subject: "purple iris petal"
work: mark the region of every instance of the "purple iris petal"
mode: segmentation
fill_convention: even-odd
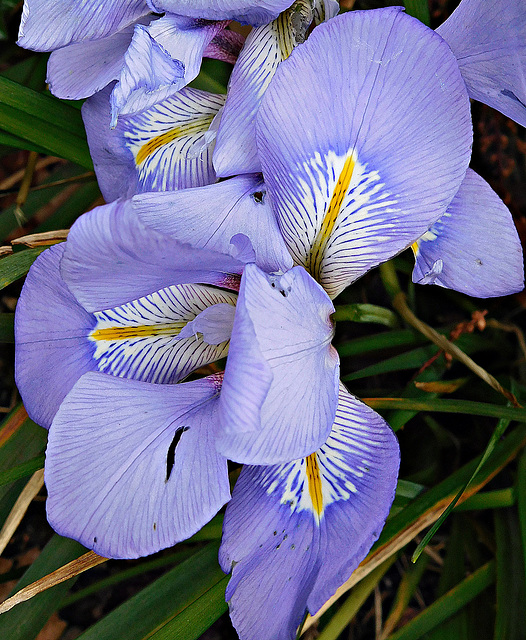
[[[207,249],[197,249],[172,239],[142,225],[132,210],[131,201],[116,201],[110,204],[99,207],[82,216],[73,226],[69,235],[61,266],[62,277],[79,302],[89,311],[100,311],[123,304],[172,285],[201,282],[233,289],[244,265],[231,257]]]
[[[101,191],[108,202],[120,197],[129,197],[135,193],[147,191],[161,191],[201,186],[213,183],[216,178],[212,165],[212,151],[215,140],[215,121],[224,103],[224,96],[186,87],[174,95],[135,115],[120,117],[115,128],[110,130],[109,87],[87,100],[82,109],[90,150]]]
[[[256,130],[255,117],[264,94],[281,62],[288,57],[295,46],[305,40],[307,32],[314,18],[314,7],[304,2],[298,2],[272,22],[253,30],[248,37],[230,78],[227,97],[218,132],[213,161],[217,175],[222,177],[245,173],[262,171],[256,144]]]
[[[73,100],[85,98],[91,96],[114,80],[118,79],[123,67],[125,54],[132,40],[135,24],[131,24],[118,32],[96,40],[81,41],[53,51],[48,61],[47,80],[51,92],[58,97]]]
[[[292,640],[306,610],[314,614],[349,576],[363,559],[380,532],[394,496],[399,462],[399,449],[395,436],[383,419],[340,387],[339,402],[334,424],[327,442],[311,456],[277,466],[263,467],[245,467],[242,471],[225,514],[220,560],[223,570],[233,572],[226,594],[233,623],[243,640]]]
[[[111,107],[111,126],[115,127],[119,115],[137,113],[174,94],[185,85],[185,66],[180,60],[174,59],[166,53],[165,49],[153,38],[148,28],[141,25],[136,25],[133,37],[124,57],[124,64],[119,79],[112,92],[110,101]]]
[[[220,383],[216,376],[177,385],[156,385],[118,378],[98,373],[90,373],[82,377],[65,399],[50,428],[45,475],[48,492],[47,511],[49,521],[59,534],[72,537],[105,557],[132,558],[153,553],[189,537],[203,526],[229,498],[227,461],[215,452],[211,428],[216,418],[217,400]]]
[[[29,415],[36,423],[48,428],[61,403],[76,381],[86,372],[96,370],[96,364],[93,358],[94,346],[86,339],[96,320],[77,302],[60,276],[59,264],[65,248],[64,243],[50,248],[37,258],[28,275],[17,304],[15,323],[16,357],[16,382]]]
[[[306,267],[332,297],[371,268],[407,247],[444,213],[464,177],[470,157],[472,135],[468,96],[454,56],[440,37],[396,7],[377,10],[348,12],[317,27],[307,41],[281,64],[264,97],[257,116],[258,149],[269,194],[276,209],[279,224],[295,261]]]
[[[268,23],[282,11],[292,4],[292,0],[264,0],[247,2],[243,0],[147,0],[153,11],[158,12],[169,12],[194,18],[202,18],[212,20],[236,20],[242,23],[251,24],[255,26]]]
[[[291,258],[278,227],[260,173],[236,177],[210,186],[169,192],[140,194],[133,199],[133,207],[140,219],[145,225],[182,242],[187,242],[196,247],[201,247],[232,254],[232,238],[238,234],[243,234],[249,239],[255,252],[255,263],[266,272],[285,271],[293,266]]]
[[[222,31],[228,23],[199,20],[169,14],[151,23],[148,27],[137,26],[130,47],[125,57],[125,66],[120,79],[113,91],[111,99],[112,115],[112,127],[116,124],[119,115],[138,113],[173,95],[190,82],[198,75],[205,50],[216,35]]]
[[[221,397],[218,448],[226,457],[243,463],[268,464],[285,461],[308,454],[317,449],[326,439],[334,419],[337,401],[339,364],[337,355],[330,342],[334,331],[330,316],[335,309],[325,292],[301,267],[294,268],[282,276],[268,276],[253,264],[248,264],[243,272]]]
[[[444,216],[419,240],[413,281],[423,284],[435,284],[478,297],[502,296],[521,291],[524,286],[524,271],[521,244],[509,210],[486,182],[472,170],[468,169],[465,179]]]
[[[121,197],[128,198],[137,193],[140,188],[137,172],[132,152],[126,146],[124,136],[119,134],[119,129],[111,130],[110,125],[110,95],[113,87],[109,86],[86,100],[81,110],[90,150],[100,190],[106,202],[111,202]]]
[[[19,46],[39,51],[50,51],[72,43],[87,40],[95,40],[117,32],[150,12],[146,0],[114,0],[110,2],[101,2],[101,0],[25,0],[23,10],[18,42]]]
[[[526,127],[526,6],[522,0],[463,0],[447,21],[438,28],[437,32],[446,40],[456,57],[471,98],[482,102],[500,111],[520,124]]]

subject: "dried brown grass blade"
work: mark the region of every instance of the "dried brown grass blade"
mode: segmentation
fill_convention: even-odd
[[[65,565],[22,589],[6,600],[0,606],[0,614],[5,613],[17,605],[30,599],[38,594],[87,570],[105,562],[108,559],[100,556],[94,552],[90,551],[79,558]]]
[[[38,494],[44,483],[44,470],[40,469],[34,473],[20,494],[0,531],[0,556],[4,550],[24,516],[30,504],[36,495]]]
[[[69,230],[66,229],[62,230],[58,230],[26,235],[12,240],[11,245],[24,245],[31,248],[50,245],[64,241],[67,237]]]

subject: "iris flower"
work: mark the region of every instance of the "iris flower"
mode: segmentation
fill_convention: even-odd
[[[59,532],[73,536],[105,556],[134,558],[189,536],[228,500],[226,459],[245,464],[226,512],[220,559],[224,571],[233,571],[227,592],[232,620],[242,640],[286,640],[293,638],[306,610],[314,613],[352,573],[379,534],[394,495],[399,457],[397,441],[384,420],[348,393],[338,382],[338,359],[331,345],[333,298],[370,269],[408,247],[453,215],[471,217],[464,196],[472,136],[467,89],[455,57],[442,38],[396,8],[349,13],[321,24],[280,63],[256,111],[256,141],[263,177],[250,175],[172,193],[137,195],[132,210],[120,201],[82,217],[64,247],[43,255],[30,274],[16,319],[18,379],[25,402],[37,405],[51,385],[59,386],[52,409],[46,472],[49,519]],[[202,310],[185,323],[183,339],[230,338],[225,373],[173,385],[121,376],[109,349],[107,369],[101,370],[92,335],[117,338],[119,321],[133,309],[142,312],[182,284],[219,287],[217,297],[234,281],[240,282],[234,314]],[[514,288],[522,279],[517,237],[503,224],[501,250],[512,256],[504,270],[480,252],[481,276],[499,282],[506,276]],[[42,359],[41,340],[58,361],[63,352],[75,375],[60,371],[40,389],[32,377]],[[71,326],[71,336],[57,334],[56,321],[70,307],[82,318]],[[44,273],[53,272],[53,304],[38,291]],[[270,227],[280,238],[277,262],[267,253]],[[258,212],[265,212],[264,232],[257,233]],[[133,322],[130,333],[134,340],[143,325]],[[88,372],[78,369],[78,362],[89,363]]]

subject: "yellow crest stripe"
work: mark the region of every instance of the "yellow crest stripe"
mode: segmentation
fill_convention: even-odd
[[[172,142],[176,139],[202,132],[208,130],[215,115],[210,115],[201,118],[195,119],[187,123],[183,124],[153,138],[143,145],[140,148],[136,155],[135,161],[137,166],[143,162],[156,151],[163,146]]]
[[[314,278],[319,280],[320,273],[323,256],[328,241],[333,231],[345,197],[348,191],[356,163],[355,154],[351,153],[346,160],[335,187],[320,229],[315,239],[311,250],[310,257],[309,271]]]
[[[317,453],[313,453],[306,458],[306,471],[308,483],[309,493],[312,502],[313,508],[317,515],[320,516],[323,511],[323,505],[322,486],[317,457]]]
[[[132,326],[121,326],[109,327],[92,331],[89,337],[93,340],[97,341],[104,340],[112,341],[119,340],[128,340],[136,338],[140,338],[164,335],[170,335],[175,336],[179,334],[182,329],[187,323],[185,322],[176,322],[174,323]]]

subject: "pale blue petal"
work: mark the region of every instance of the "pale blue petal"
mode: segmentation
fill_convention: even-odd
[[[117,120],[120,115],[133,114],[144,110],[167,98],[175,93],[185,85],[185,68],[183,63],[167,54],[166,50],[153,38],[147,27],[138,24],[135,28],[133,37],[124,57],[124,64],[117,83],[112,92],[110,100],[111,108],[111,123],[112,129],[117,124]]]
[[[93,373],[84,375],[63,402],[50,429],[46,460],[45,479],[48,492],[47,509],[48,520],[59,534],[74,538],[104,557],[131,558],[147,555],[186,539],[201,528],[229,498],[227,461],[215,452],[211,428],[215,419],[220,381],[215,377],[174,385],[155,385]]]
[[[61,265],[62,277],[79,302],[89,311],[101,311],[123,304],[172,285],[193,283],[210,284],[229,289],[236,289],[244,265],[229,256],[205,249],[194,249],[188,245],[176,241],[142,225],[132,210],[131,201],[116,201],[90,211],[79,218],[70,231]]]
[[[295,261],[307,268],[332,297],[373,267],[410,245],[444,213],[464,177],[470,157],[472,135],[468,96],[454,56],[440,37],[396,7],[372,11],[348,12],[317,27],[303,46],[297,48],[280,66],[263,99],[257,117],[258,147],[268,191],[277,213],[278,222]]]
[[[213,161],[217,175],[222,177],[261,171],[261,167],[256,144],[256,131],[255,118],[263,96],[271,81],[280,63],[289,56],[294,47],[305,40],[307,30],[314,17],[313,9],[305,3],[299,3],[283,13],[271,23],[255,29],[249,34],[230,78],[226,102],[219,127]]]
[[[334,419],[337,401],[339,363],[337,355],[330,343],[333,333],[333,326],[330,316],[335,309],[322,288],[299,266],[280,276],[268,276],[254,265],[248,264],[243,274],[221,396],[218,450],[232,460],[252,464],[269,464],[285,461],[311,453],[325,441]]]
[[[399,448],[393,433],[383,419],[340,387],[339,401],[335,422],[327,442],[312,456],[277,466],[243,468],[225,515],[220,560],[223,571],[233,571],[226,593],[234,626],[243,640],[293,640],[298,626],[307,610],[313,615],[351,575],[380,533],[394,496],[399,462]]]
[[[487,297],[508,295],[522,290],[524,286],[524,266],[521,244],[510,212],[498,196],[484,180],[469,168],[465,179],[446,213],[418,242],[413,281],[422,284],[435,284],[477,297]]]
[[[463,0],[447,21],[436,30],[446,41],[456,55],[461,72],[467,86],[470,97],[486,104],[500,111],[520,124],[526,127],[526,6],[523,0]]]
[[[145,225],[182,242],[187,242],[195,247],[211,249],[225,253],[232,253],[234,236],[241,234],[248,238],[255,253],[255,263],[266,272],[286,271],[292,267],[292,260],[279,229],[260,174],[237,177],[204,187],[170,192],[140,194],[133,199],[133,206],[139,218]]]
[[[15,379],[29,416],[41,426],[48,428],[61,403],[76,381],[85,373],[97,369],[93,357],[94,347],[87,338],[96,321],[75,299],[60,276],[59,266],[65,247],[63,243],[50,248],[37,258],[29,272],[17,304],[15,320]]]
[[[292,0],[264,0],[247,2],[243,0],[148,0],[149,5],[155,12],[169,12],[194,18],[202,18],[212,20],[236,20],[242,23],[251,24],[255,26],[268,23],[282,11],[292,4]]]
[[[72,43],[87,40],[95,40],[117,32],[150,12],[146,0],[116,0],[110,3],[97,0],[24,0],[22,16],[19,32],[18,46],[39,51],[50,51]]]

